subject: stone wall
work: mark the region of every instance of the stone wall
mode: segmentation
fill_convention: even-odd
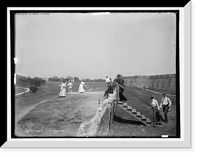
[[[116,93],[115,91],[114,94],[110,94],[108,99],[104,100],[104,102],[98,106],[97,111],[93,118],[88,121],[83,122],[80,126],[77,133],[77,137],[88,137],[107,136],[109,131],[110,121],[112,117],[111,118],[111,113],[113,110],[113,101],[115,97]]]
[[[124,77],[126,87],[127,86],[135,86],[143,88],[143,87],[153,89],[157,89],[170,90],[175,91],[176,89],[176,74],[169,74],[165,75],[159,75],[143,76],[139,75],[135,76],[130,76]]]

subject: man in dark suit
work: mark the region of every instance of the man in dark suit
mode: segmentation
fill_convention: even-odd
[[[119,75],[118,73],[117,78],[115,81],[119,84],[119,97],[120,101],[126,102],[127,100],[127,99],[123,94],[123,92],[125,88],[123,76],[120,74]]]

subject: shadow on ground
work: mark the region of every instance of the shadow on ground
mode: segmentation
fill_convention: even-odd
[[[127,124],[141,125],[145,125],[143,123],[139,121],[131,120],[124,119],[116,115],[114,115],[114,121],[117,122]]]

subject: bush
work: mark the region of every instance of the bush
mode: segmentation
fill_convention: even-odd
[[[37,88],[38,89],[36,85],[30,85],[29,88],[29,90],[33,93],[37,92]]]
[[[20,76],[21,75],[16,75],[16,84],[19,86],[26,87],[32,85],[36,85],[37,87],[41,86],[41,85],[46,83],[46,81],[41,78],[37,77],[32,78],[28,77]]]

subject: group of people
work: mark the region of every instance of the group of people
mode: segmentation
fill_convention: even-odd
[[[153,111],[153,125],[157,124],[160,125],[161,125],[161,121],[166,122],[164,123],[168,123],[168,115],[169,107],[170,107],[172,103],[170,99],[167,97],[165,93],[163,93],[163,96],[161,100],[161,101],[159,106],[158,101],[153,97],[155,96],[150,96],[151,102],[151,108]],[[163,112],[164,116],[164,117],[161,116],[161,112]]]
[[[172,103],[170,99],[167,97],[165,93],[163,93],[163,96],[160,102],[160,106],[154,96],[151,95],[150,97],[151,101],[151,109],[153,112],[153,125],[158,124],[156,125],[161,125],[161,121],[168,123],[168,116],[169,107],[170,107]],[[113,82],[112,79],[107,76],[106,75],[106,80],[107,88],[103,96],[108,98],[109,93],[110,94],[113,94],[114,90],[117,86],[115,85],[118,85],[119,93],[119,101],[127,102],[127,99],[123,94],[125,87],[125,85],[123,77],[121,74],[118,74],[116,78],[115,78]],[[66,95],[66,89],[68,85],[69,92],[72,92],[72,88],[73,84],[71,80],[67,83],[64,80],[60,85],[60,91],[59,96],[61,97],[65,97]],[[78,92],[82,93],[86,92],[84,88],[88,88],[87,87],[84,80],[82,80],[79,86]],[[161,116],[161,112],[163,112],[163,117]]]
[[[74,92],[72,90],[73,84],[71,80],[70,79],[68,83],[66,83],[65,79],[60,85],[60,90],[59,97],[66,97],[66,89],[68,85],[68,92]],[[84,87],[86,87],[85,82],[86,81],[82,80],[79,86],[78,92],[82,93],[86,92],[85,91]]]
[[[123,92],[125,88],[124,80],[122,75],[121,74],[117,74],[117,76],[114,80],[113,82],[112,79],[107,76],[106,77],[107,90],[105,91],[104,96],[108,98],[108,94],[113,94],[113,92],[116,86],[117,83],[119,87],[119,100],[125,102],[127,101],[127,99],[123,94]]]
[[[72,88],[73,84],[71,80],[67,83],[66,83],[65,79],[59,86],[60,86],[60,90],[59,97],[66,97],[66,89],[68,85],[68,88],[69,92],[72,92]]]
[[[167,97],[165,93],[162,93],[163,96],[161,100],[160,105],[159,105],[157,100],[153,97],[155,96],[150,96],[151,102],[151,108],[153,111],[153,125],[158,124],[156,125],[161,125],[161,121],[168,123],[168,115],[169,107],[170,107],[172,103],[170,99]],[[104,94],[104,96],[108,98],[108,94],[113,94],[114,88],[115,90],[116,85],[118,85],[119,93],[119,101],[121,101],[125,103],[127,100],[127,99],[123,94],[123,93],[125,89],[125,82],[122,75],[120,74],[118,74],[116,78],[113,82],[111,78],[108,78],[108,76],[106,76],[106,80],[107,88]],[[163,114],[161,113],[162,111],[163,113]],[[145,87],[144,88],[145,90]]]

